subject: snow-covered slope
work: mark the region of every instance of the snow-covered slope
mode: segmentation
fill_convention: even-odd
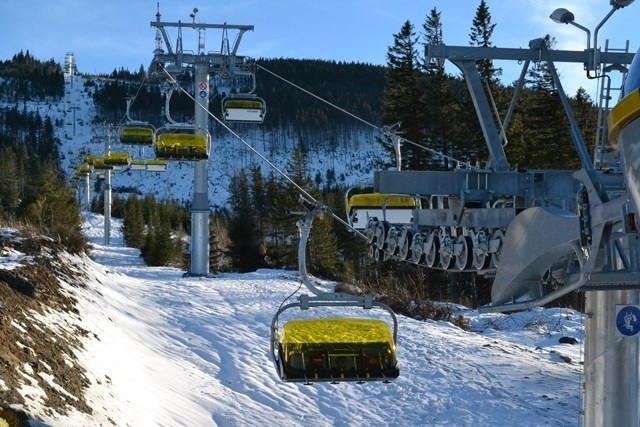
[[[62,313],[50,314],[51,323],[77,323],[87,331],[79,360],[87,369],[90,382],[87,398],[92,414],[74,412],[63,417],[40,406],[42,400],[27,398],[26,410],[53,426],[87,425],[148,426],[385,426],[543,426],[580,426],[581,345],[558,344],[563,335],[582,339],[582,316],[568,309],[542,309],[511,315],[480,315],[470,309],[459,312],[471,321],[474,332],[466,332],[446,322],[419,321],[399,316],[398,354],[401,374],[393,383],[338,384],[318,383],[310,386],[280,382],[270,359],[268,338],[271,320],[282,301],[300,287],[295,271],[265,270],[244,274],[222,274],[214,278],[185,278],[182,271],[171,268],[149,268],[143,265],[138,251],[123,246],[117,222],[113,227],[113,246],[102,246],[103,217],[89,214],[83,230],[94,243],[93,260],[70,257],[69,262],[89,277],[85,289],[68,288],[78,299],[79,316],[64,320]],[[384,315],[353,309],[344,315],[371,316]],[[291,316],[325,315],[321,308]]]
[[[235,125],[233,130],[243,141],[226,130],[212,140],[212,154],[209,160],[209,201],[213,209],[227,205],[229,184],[232,177],[241,169],[247,170],[254,165],[259,165],[265,175],[278,173],[252,151],[249,146],[256,150],[279,169],[284,172],[298,142],[294,132],[264,132],[259,125]],[[84,154],[103,155],[107,144],[107,127],[105,123],[95,123],[96,113],[92,98],[92,91],[85,88],[85,76],[66,77],[65,98],[60,106],[49,103],[31,103],[26,107],[31,110],[37,109],[53,119],[62,118],[65,126],[56,130],[61,143],[61,152],[64,157],[63,168],[72,177],[75,167],[81,163]],[[336,179],[344,177],[344,181],[338,183],[355,184],[372,181],[374,166],[382,153],[381,145],[375,141],[376,130],[361,128],[351,134],[341,135],[340,147],[334,151],[312,151],[308,155],[309,176],[314,179],[318,171],[324,180],[328,169],[333,169]],[[112,179],[113,187],[135,188],[143,194],[153,194],[156,198],[188,202],[192,201],[193,165],[189,162],[171,162],[167,172],[156,172],[125,170],[116,172]],[[114,151],[127,151],[137,160],[150,159],[154,157],[153,147],[141,147],[123,146],[118,142],[117,129],[113,129],[110,148]]]

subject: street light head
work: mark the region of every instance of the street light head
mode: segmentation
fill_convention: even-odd
[[[631,4],[635,0],[610,0],[610,5],[611,5],[617,8],[622,8],[627,6]]]
[[[571,23],[576,19],[573,13],[564,8],[559,8],[554,10],[550,17],[554,22],[558,23],[567,24]],[[617,0],[622,2],[624,0]],[[611,0],[612,2],[616,0]]]

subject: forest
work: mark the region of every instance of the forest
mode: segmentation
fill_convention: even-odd
[[[344,212],[344,187],[326,172],[308,176],[305,164],[308,150],[332,150],[349,134],[362,129],[365,125],[288,84],[277,75],[319,95],[325,100],[378,127],[399,125],[403,138],[416,143],[402,145],[403,170],[449,170],[465,162],[482,164],[489,156],[463,77],[446,72],[443,65],[425,58],[425,45],[445,43],[440,12],[434,7],[419,28],[407,20],[394,36],[388,49],[386,66],[288,58],[258,58],[256,93],[266,101],[269,111],[262,126],[267,130],[297,137],[298,145],[289,162],[287,173],[295,183],[323,202],[334,212]],[[60,170],[58,146],[52,120],[16,106],[21,99],[46,99],[56,103],[64,93],[64,76],[58,63],[34,59],[28,51],[0,64],[0,170],[11,172],[0,174],[0,223],[17,220],[40,228],[47,234],[62,237],[77,249],[84,246],[78,233],[81,215],[69,183]],[[287,213],[299,209],[298,191],[287,181],[266,170],[242,170],[232,179],[228,208],[211,213],[210,271],[250,271],[263,267],[296,268],[297,218]],[[487,302],[490,280],[463,273],[446,274],[403,263],[372,264],[364,244],[356,240],[344,226],[326,217],[315,222],[309,245],[309,271],[324,278],[358,284],[364,289],[392,296],[391,306],[407,301],[451,300],[475,306]],[[578,169],[581,164],[571,139],[570,128],[546,64],[536,63],[528,74],[526,84],[508,131],[507,157],[516,168]],[[174,265],[189,269],[184,240],[190,231],[188,206],[175,206],[149,196],[115,196],[113,215],[124,217],[126,243],[140,248],[149,265]],[[163,118],[165,88],[141,68],[135,72],[118,69],[110,75],[89,79],[98,113],[96,122],[119,122],[126,112],[124,97],[137,95],[132,118],[159,125]],[[490,90],[500,116],[504,116],[515,88],[500,81],[501,70],[488,60],[478,62],[479,73]],[[596,106],[583,89],[568,95],[584,137],[592,146],[595,134]],[[491,35],[495,26],[486,2],[481,0],[470,28],[469,43],[473,46],[492,47]],[[178,120],[188,121],[193,113],[193,103],[186,95],[174,95],[171,114]],[[218,115],[223,94],[214,86],[209,109]],[[389,151],[386,167],[396,164],[393,149],[383,144]],[[102,201],[98,196],[93,208],[100,211]],[[212,123],[212,134],[225,131]],[[555,41],[547,36],[545,41],[551,49]]]

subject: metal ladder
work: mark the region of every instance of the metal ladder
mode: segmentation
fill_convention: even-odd
[[[598,110],[595,145],[594,152],[594,164],[597,169],[612,169],[619,168],[618,154],[607,144],[608,136],[608,117],[609,113],[619,98],[627,76],[628,70],[624,65],[618,64],[602,64],[602,72],[600,76],[599,94],[598,101]],[[609,45],[609,39],[605,41],[604,52],[614,52],[629,53],[629,41],[627,40],[624,48],[611,48]],[[612,86],[612,79],[608,76],[613,71],[620,71],[620,86]],[[617,93],[616,101],[610,103],[614,93]]]

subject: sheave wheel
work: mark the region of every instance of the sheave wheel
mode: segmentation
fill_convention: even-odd
[[[457,268],[462,271],[469,269],[471,267],[473,259],[473,242],[471,237],[467,236],[459,236],[456,240],[456,244],[461,245],[461,250],[455,261]]]
[[[410,258],[412,254],[412,241],[414,236],[413,231],[407,228],[404,228],[401,233],[400,238],[399,252],[399,256],[402,260],[406,260]]]
[[[426,253],[425,258],[425,262],[428,267],[433,268],[438,266],[440,262],[440,239],[438,235],[433,235],[432,241]]]
[[[499,241],[497,250],[493,253],[491,257],[491,261],[494,267],[499,267],[501,251],[502,249],[502,243],[504,238],[504,234],[501,230],[497,230],[492,234],[491,239],[493,240],[497,240]]]
[[[426,236],[421,233],[416,233],[413,237],[411,248],[411,262],[418,264],[424,261],[425,257],[424,243]]]

